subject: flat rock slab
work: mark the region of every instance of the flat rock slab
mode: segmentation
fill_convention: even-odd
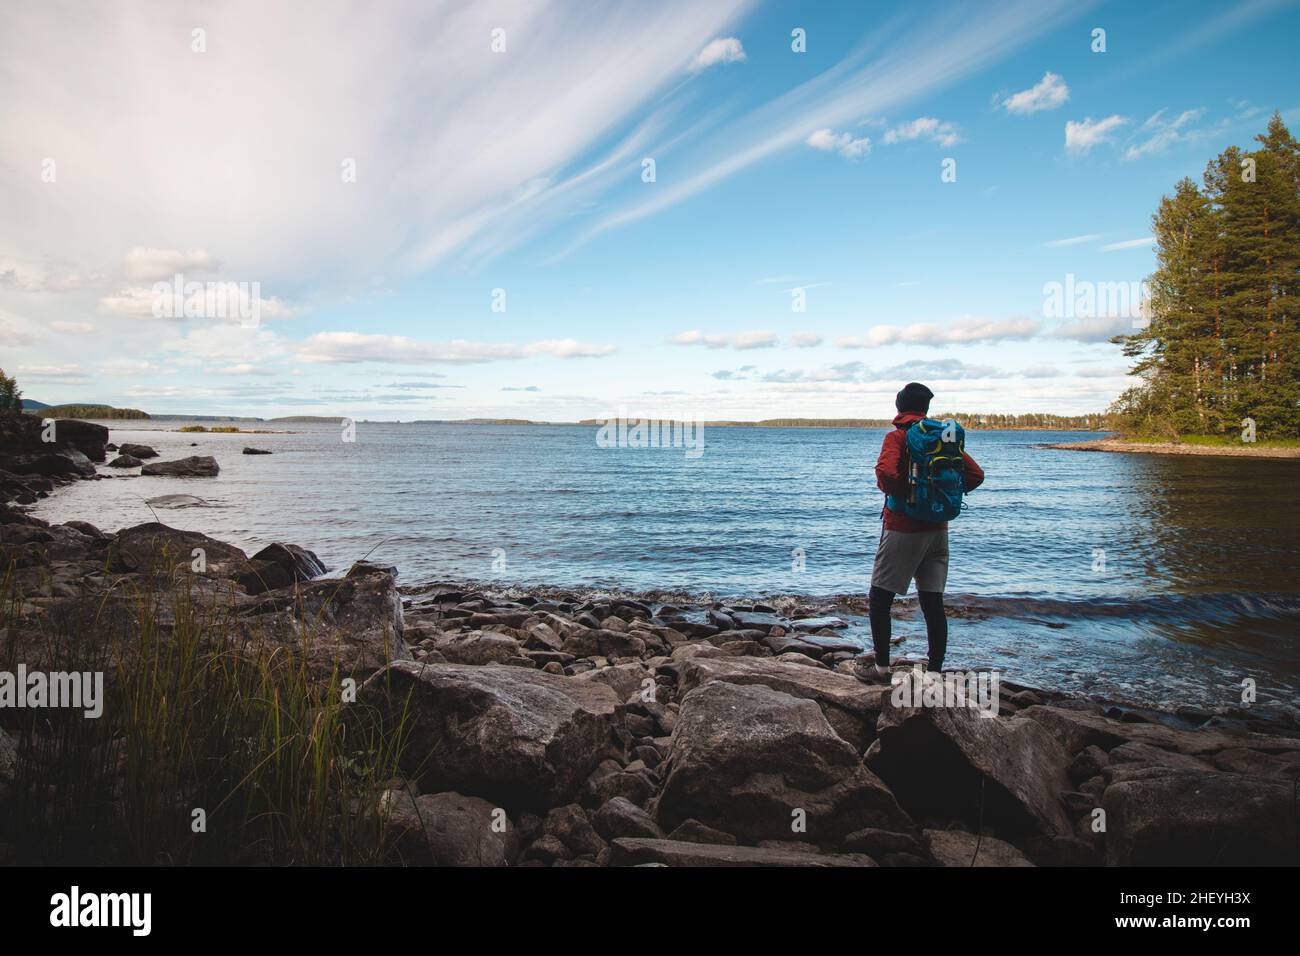
[[[872,867],[877,865],[872,858],[863,854],[822,854],[803,850],[768,847],[732,846],[661,839],[617,838],[611,843],[611,864],[619,866],[650,864],[685,867],[747,867],[770,866],[813,867]]]
[[[141,472],[142,476],[199,477],[216,477],[221,469],[213,456],[191,456],[187,458],[164,462],[154,462],[144,465]]]
[[[867,685],[851,676],[828,670],[766,658],[694,656],[681,661],[678,691],[684,694],[711,681],[720,681],[740,685],[760,684],[793,696],[815,701],[836,733],[861,753],[875,736],[875,726],[882,707],[882,697],[887,696],[889,687]]]
[[[1188,866],[1257,865],[1300,866],[1294,782],[1253,778],[1236,774],[1183,768],[1148,767],[1105,789],[1102,805],[1106,812],[1105,857],[1107,865]]]
[[[383,669],[364,684],[358,699],[389,711],[408,706],[408,742],[404,762],[407,774],[418,779],[424,790],[448,790],[481,796],[507,808],[544,809],[571,802],[596,765],[611,734],[611,723],[618,701],[613,690],[602,684],[519,667],[434,664],[398,661]]]
[[[1018,712],[1012,720],[1028,719],[1040,723],[1052,732],[1072,755],[1091,745],[1096,745],[1107,751],[1130,740],[1191,756],[1201,756],[1232,748],[1245,748],[1279,755],[1300,752],[1300,738],[1277,736],[1247,732],[1233,733],[1216,728],[1188,730],[1181,730],[1161,724],[1124,722],[1110,719],[1100,714],[1048,705],[1037,705]]]
[[[922,835],[927,842],[932,856],[938,865],[948,867],[1034,867],[1033,863],[1013,845],[990,836],[981,836],[963,831],[925,830]]]
[[[848,627],[848,623],[837,617],[829,616],[827,617],[806,618],[793,621],[792,625],[795,630],[803,632],[810,632],[828,628],[833,629],[840,629]]]

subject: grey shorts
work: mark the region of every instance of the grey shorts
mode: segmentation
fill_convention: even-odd
[[[940,530],[911,533],[882,529],[872,573],[871,584],[897,594],[906,594],[914,578],[918,591],[945,591],[949,560],[948,530],[944,528]]]

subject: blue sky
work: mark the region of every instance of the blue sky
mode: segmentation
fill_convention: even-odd
[[[106,5],[72,18],[57,3],[19,11],[0,42],[0,99],[13,106],[0,137],[0,361],[33,399],[103,401],[159,412],[254,415],[313,414],[402,420],[494,416],[566,421],[615,413],[716,418],[887,416],[898,387],[915,378],[932,385],[944,410],[1077,412],[1100,411],[1127,385],[1123,356],[1104,340],[1134,323],[1104,306],[1063,317],[1043,314],[1047,283],[1139,283],[1153,268],[1149,219],[1161,195],[1229,144],[1248,145],[1275,109],[1294,127],[1300,119],[1297,3],[800,4],[678,1],[651,6],[633,3],[384,4],[362,16],[352,4]],[[257,321],[204,306],[188,318],[157,316],[158,283],[176,274],[234,292]],[[791,49],[794,29],[805,31],[806,53]],[[1105,29],[1105,52],[1093,52],[1093,29]]]

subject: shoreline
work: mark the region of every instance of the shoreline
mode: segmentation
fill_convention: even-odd
[[[1047,449],[1096,452],[1217,457],[1244,457],[1277,460],[1291,460],[1300,459],[1300,448],[1273,447],[1248,445],[1230,446],[1201,445],[1169,442],[1151,443],[1126,441],[1119,439],[1106,438],[1077,442],[1043,444],[1039,447]]]
[[[359,703],[402,742],[398,772],[360,778],[354,802],[340,804],[341,821],[377,821],[400,864],[527,866],[969,866],[1044,866],[1296,863],[1294,849],[1277,841],[1275,822],[1293,812],[1292,776],[1300,773],[1300,724],[1290,712],[1273,717],[1242,707],[1162,709],[1024,684],[991,671],[949,669],[934,701],[859,679],[855,666],[873,656],[845,634],[855,597],[740,599],[643,591],[644,600],[609,590],[433,581],[398,587],[395,568],[364,560],[330,572],[303,546],[277,542],[252,555],[217,539],[151,522],[107,534],[84,520],[53,525],[0,502],[0,557],[16,596],[0,642],[2,657],[34,671],[83,671],[106,650],[118,656],[103,727],[108,740],[129,734],[112,693],[132,691],[136,656],[172,628],[142,596],[179,596],[211,624],[217,656],[237,634],[242,654],[299,662],[318,689],[350,677]],[[0,743],[29,768],[16,780],[0,765],[0,795],[48,783],[40,762],[46,725],[0,708]],[[15,484],[94,480],[94,469],[74,447],[53,478],[14,477]],[[41,862],[40,840],[22,834],[8,861]],[[913,685],[916,660],[891,653],[898,689]],[[69,431],[102,462],[106,433]],[[949,689],[980,683],[980,697],[952,698]],[[1108,814],[1107,834],[1089,825],[1098,807]],[[354,704],[320,701],[341,719]]]

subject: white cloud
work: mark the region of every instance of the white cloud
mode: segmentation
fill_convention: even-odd
[[[133,286],[120,290],[117,294],[100,297],[98,307],[101,312],[143,318],[155,318],[155,305],[163,301],[163,307],[172,309],[167,319],[181,320],[186,318],[211,319],[241,323],[255,314],[259,320],[292,319],[300,310],[274,297],[263,297],[248,283],[222,282],[201,282],[196,289],[189,289],[192,283],[187,279],[180,303],[176,302],[169,283],[159,283],[169,287],[167,292],[148,287]]]
[[[251,363],[240,363],[230,366],[204,369],[208,373],[222,375],[268,375],[277,374],[274,369],[260,367]]]
[[[773,155],[806,142],[813,130],[848,126],[944,88],[1028,43],[1074,16],[1069,0],[1013,0],[992,8],[974,4],[955,4],[940,21],[918,21],[914,28],[903,32],[888,24],[865,38],[838,62],[796,88],[691,140],[692,152],[677,163],[684,172],[671,183],[661,181],[653,194],[615,209],[590,226],[556,255],[563,255],[604,232],[659,213]],[[889,55],[882,58],[877,53],[887,43]]]
[[[1141,132],[1149,134],[1146,139],[1129,147],[1126,151],[1123,158],[1128,161],[1161,152],[1174,143],[1194,140],[1201,135],[1197,130],[1187,128],[1204,115],[1205,109],[1187,110],[1171,121],[1164,121],[1163,116],[1165,110],[1161,109],[1151,116],[1142,125]]]
[[[690,68],[691,72],[700,72],[720,63],[724,64],[745,61],[746,55],[740,40],[734,37],[713,39],[701,50],[692,63]]]
[[[1050,365],[1036,365],[1027,367],[1020,372],[1023,377],[1035,379],[1040,378],[1056,378],[1061,376],[1061,372],[1057,367]]]
[[[1049,241],[1043,244],[1045,247],[1050,248],[1071,246],[1096,241],[1102,237],[1098,234],[1087,234],[1078,236]]]
[[[86,375],[85,370],[78,364],[72,363],[53,365],[18,365],[15,371],[15,375],[18,379],[49,380],[84,379]]]
[[[814,332],[795,332],[789,336],[788,343],[792,348],[804,348],[815,347],[822,344],[823,340],[823,336]]]
[[[129,250],[123,259],[122,270],[125,277],[134,281],[152,281],[170,279],[177,273],[211,273],[220,269],[220,264],[205,250],[198,248],[187,250],[136,247]]]
[[[1135,321],[1132,317],[1120,316],[1101,316],[1071,320],[1057,327],[1053,333],[1054,337],[1087,343],[1098,343],[1107,342],[1116,335],[1131,334],[1135,329]]]
[[[932,141],[944,147],[952,146],[963,141],[952,123],[931,117],[921,117],[888,129],[884,135],[884,143],[891,144],[922,139]]]
[[[65,334],[76,335],[85,335],[95,332],[95,327],[93,324],[84,322],[62,321],[51,321],[50,328],[54,331]]]
[[[1002,101],[1002,105],[1010,114],[1027,114],[1061,107],[1069,98],[1069,90],[1067,84],[1060,75],[1047,71],[1039,82],[1029,89],[1015,93]]]
[[[814,131],[806,140],[806,144],[812,148],[824,151],[834,151],[848,159],[858,159],[870,152],[871,144],[870,138],[865,137],[856,140],[850,133],[836,133],[828,127]]]
[[[81,264],[129,261],[136,274],[157,273],[169,262],[147,251],[210,250],[222,258],[222,274],[247,281],[317,283],[348,293],[382,273],[394,282],[452,254],[484,256],[528,233],[515,220],[537,229],[566,217],[588,193],[623,179],[617,162],[598,176],[564,178],[565,171],[651,105],[641,138],[663,126],[657,103],[711,38],[724,36],[753,0],[666,0],[630,11],[616,0],[591,0],[580,5],[520,3],[429,4],[423,0],[390,0],[359,15],[352,0],[275,4],[236,0],[214,6],[175,3],[163,11],[90,5],[70,18],[58,4],[37,4],[6,20],[0,38],[1,157],[50,156],[59,162],[56,186],[33,174],[0,176],[0,207],[6,211],[0,258],[26,248]],[[210,40],[205,54],[191,52],[189,37],[198,13]],[[486,38],[499,26],[511,38],[508,55],[493,54]],[[129,82],[110,82],[127,58],[133,63]],[[342,163],[355,160],[356,182],[344,182]],[[50,71],[50,51],[58,49],[62,66]],[[148,150],[140,150],[141,130],[150,130]],[[311,109],[304,109],[303,90],[311,90]]]
[[[711,349],[718,349],[730,347],[739,350],[747,350],[773,347],[780,342],[776,333],[768,331],[749,331],[724,335],[715,335],[705,334],[697,330],[692,330],[679,333],[669,338],[669,343],[676,345],[702,345]]]
[[[1067,152],[1073,155],[1084,155],[1100,143],[1113,141],[1113,133],[1120,127],[1128,123],[1128,119],[1119,115],[1112,115],[1101,120],[1093,121],[1090,116],[1079,122],[1067,121],[1065,132],[1065,147]]]
[[[934,346],[1031,339],[1043,328],[1038,320],[1021,316],[998,321],[979,318],[966,318],[946,327],[929,324],[915,324],[907,326],[876,325],[863,336],[846,336],[836,339],[835,346],[846,349],[870,349],[896,344],[914,344]]]
[[[1107,244],[1102,247],[1102,252],[1110,252],[1142,247],[1148,247],[1154,244],[1155,238],[1151,236]]]
[[[7,288],[22,292],[67,292],[103,283],[107,277],[100,273],[84,274],[64,270],[52,272],[48,267],[20,261],[12,257],[0,257],[0,288]]]
[[[398,364],[470,364],[544,356],[569,359],[607,356],[615,351],[614,346],[584,343],[571,339],[545,340],[527,344],[474,342],[459,339],[445,342],[422,341],[403,336],[349,332],[323,332],[308,337],[297,349],[297,357],[302,361],[316,363],[347,363],[378,362]]]

